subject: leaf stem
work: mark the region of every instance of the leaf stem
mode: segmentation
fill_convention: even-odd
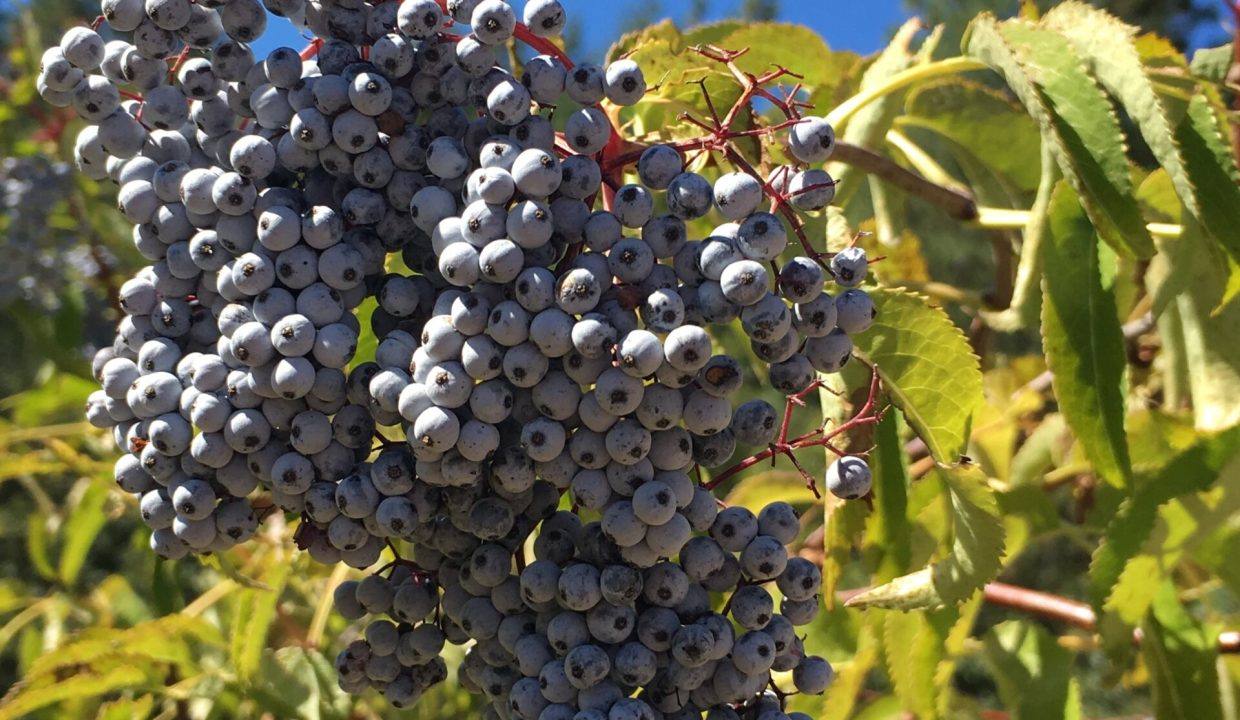
[[[1030,219],[1032,212],[1028,210],[1023,210],[987,207],[978,207],[978,216],[973,225],[980,228],[996,230],[1018,230],[1026,227]],[[1167,223],[1147,223],[1146,228],[1155,237],[1165,239],[1177,239],[1182,236],[1184,229],[1183,225]]]
[[[979,220],[979,209],[972,195],[966,191],[936,183],[899,165],[890,159],[868,149],[838,141],[831,159],[855,167],[863,172],[879,178],[908,194],[926,201],[941,208],[954,218],[965,221]]]
[[[972,58],[958,57],[915,66],[890,77],[882,84],[863,90],[839,105],[827,115],[826,119],[838,132],[861,110],[872,103],[888,95],[924,81],[965,72],[988,69],[985,64]]]

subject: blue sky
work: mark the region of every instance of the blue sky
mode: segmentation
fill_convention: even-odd
[[[908,16],[901,0],[784,0],[780,19],[809,25],[824,37],[832,48],[852,50],[866,55],[883,47],[892,29]],[[642,4],[640,0],[561,0],[569,12],[570,21],[582,30],[585,49],[598,60],[625,21],[626,14],[634,12]],[[254,47],[260,54],[283,44],[300,49],[305,43],[292,29],[287,21],[272,16],[267,35]],[[719,19],[737,15],[742,0],[711,0],[709,19]],[[690,0],[665,0],[663,4],[669,16],[675,19],[684,19],[690,5]],[[1201,28],[1197,42],[1221,43],[1222,29]],[[1218,4],[1219,0],[1197,0],[1201,5]]]
[[[781,19],[810,25],[826,38],[831,47],[869,53],[881,47],[890,31],[906,15],[899,0],[785,0]],[[593,54],[601,54],[616,34],[616,28],[623,26],[625,15],[640,5],[639,0],[562,0],[569,14],[570,22],[578,25],[583,33],[583,44]],[[281,45],[299,48],[304,44],[286,21],[273,17],[269,23],[267,34],[254,48],[261,53]],[[713,0],[709,17],[715,19],[736,16],[742,0]],[[672,18],[683,18],[690,5],[690,0],[668,0],[663,4]]]

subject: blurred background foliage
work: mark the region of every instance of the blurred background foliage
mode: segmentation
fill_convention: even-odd
[[[832,50],[810,30],[754,23],[830,11],[830,5],[771,0],[662,2],[631,0],[611,53],[636,53],[661,89],[623,119],[627,132],[644,141],[687,136],[678,112],[707,113],[698,84],[727,94],[721,73],[684,48],[697,42],[752,49],[741,65],[753,72],[781,63],[804,75],[804,97],[825,112],[863,91],[874,101],[849,116],[843,140],[893,159],[893,167],[975,197],[983,212],[965,218],[897,187],[886,164],[863,175],[857,161],[836,168],[842,209],[812,220],[811,238],[838,248],[861,233],[881,285],[911,290],[877,292],[895,351],[906,350],[911,327],[925,330],[919,353],[935,367],[889,378],[895,384],[930,379],[932,399],[976,390],[982,405],[925,431],[894,412],[859,447],[875,442],[876,497],[808,513],[809,554],[823,559],[833,590],[874,586],[942,558],[965,559],[963,604],[908,612],[849,609],[833,597],[805,643],[834,662],[840,677],[824,702],[797,702],[822,718],[1099,718],[1151,716],[1212,720],[1238,717],[1240,657],[1215,651],[1220,630],[1240,628],[1240,437],[1240,344],[1235,251],[1219,228],[1237,222],[1236,171],[1225,144],[1231,48],[1201,49],[1204,37],[1223,42],[1221,8],[1188,0],[1114,0],[1097,4],[1158,35],[1115,34],[1138,59],[1172,122],[1165,137],[1150,133],[1156,122],[1115,96],[1112,119],[1125,134],[1126,178],[1110,177],[1155,228],[1155,254],[1118,252],[1070,230],[1088,222],[1043,147],[1080,117],[1055,116],[1056,101],[1038,122],[1017,93],[1021,71],[1053,57],[1008,59],[998,73],[976,71],[988,37],[1025,26],[968,25],[982,11],[1033,19],[1047,5],[989,0],[904,0],[927,23],[894,29],[892,45],[868,55]],[[157,562],[129,499],[112,490],[110,440],[80,421],[82,402],[93,387],[87,361],[97,344],[111,341],[114,288],[140,264],[113,204],[114,188],[85,180],[70,169],[75,122],[39,101],[33,81],[41,49],[96,13],[90,2],[39,0],[0,3],[0,399],[0,718],[366,718],[401,714],[338,692],[330,659],[350,630],[327,606],[331,588],[350,573],[323,569],[290,547],[290,524],[274,517],[254,545],[208,561]],[[972,591],[997,573],[1001,581],[1087,602],[1103,619],[1086,630],[1053,614],[1018,612]],[[1044,341],[1061,360],[1082,336],[1077,314],[1107,331],[1121,357],[1102,358],[1091,379],[1050,378]],[[735,483],[727,499],[753,507],[777,498],[816,507],[797,475],[780,466]],[[1167,142],[1194,116],[1205,146],[1194,168],[1216,181],[1197,196],[1167,168],[1167,157],[1191,145]],[[425,719],[474,717],[474,702],[449,681],[406,715]],[[968,472],[935,469],[937,441],[954,433],[973,464]],[[846,413],[850,399],[828,396],[797,419],[803,428]],[[1120,417],[1120,438],[1092,427],[1075,394]],[[1077,283],[1081,249],[1108,270],[1104,288]],[[940,72],[942,59],[959,57],[962,39],[975,59],[969,73]],[[741,20],[684,31],[658,21],[670,14],[690,28],[725,12]],[[1085,186],[1086,210],[1123,215],[1124,198],[1098,209]],[[889,80],[929,66],[922,79],[893,89]],[[877,337],[861,348],[874,359],[893,349]],[[737,355],[748,351],[739,332],[719,339]],[[1050,100],[1096,101],[1060,86]],[[781,402],[756,375],[747,390]],[[1111,317],[1096,317],[1095,294],[1110,303]],[[1090,67],[1114,97],[1104,63]],[[838,388],[865,385],[855,367]],[[1058,303],[1075,293],[1078,304],[1056,314]],[[584,47],[583,35],[568,35],[568,47]]]

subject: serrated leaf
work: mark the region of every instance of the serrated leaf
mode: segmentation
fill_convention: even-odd
[[[865,360],[877,367],[885,389],[913,429],[926,444],[934,458],[944,464],[955,464],[967,445],[972,414],[982,401],[982,377],[977,359],[964,335],[941,309],[930,305],[923,296],[901,289],[873,288],[870,292],[878,312],[873,327],[855,338],[856,347]]]
[[[1146,68],[1149,58],[1143,58],[1136,44],[1138,30],[1107,13],[1076,1],[1058,5],[1046,15],[1046,23],[1062,32],[1078,49],[1101,84],[1116,98],[1136,124],[1149,148],[1171,181],[1184,206],[1233,258],[1240,258],[1240,225],[1234,221],[1240,190],[1233,156],[1227,143],[1220,137],[1208,103],[1199,94],[1189,105],[1179,96],[1159,92]],[[1187,68],[1181,56],[1169,47],[1158,59],[1157,68],[1181,71]],[[1208,162],[1203,150],[1208,150],[1216,162]]]
[[[95,720],[141,720],[148,718],[154,707],[154,698],[149,695],[144,695],[134,699],[122,699],[107,703],[101,707]]]
[[[1143,627],[1142,655],[1151,678],[1155,716],[1161,720],[1220,720],[1224,717],[1219,695],[1219,680],[1216,662],[1217,652],[1214,639],[1181,605],[1174,585],[1168,582],[1162,585]]]
[[[58,676],[67,668],[79,668],[120,658],[173,665],[193,663],[193,654],[190,650],[189,642],[215,644],[222,642],[215,627],[200,619],[177,615],[173,615],[142,623],[128,629],[94,628],[81,632],[65,645],[42,655],[26,670],[26,677]]]
[[[1056,639],[1034,623],[1009,621],[996,626],[984,637],[985,659],[991,668],[1005,706],[1011,710],[1013,720],[1067,720],[1080,715],[1079,693],[1074,693],[1071,687],[1072,654],[1057,643]]]
[[[1123,136],[1109,100],[1086,70],[1072,45],[1062,36],[1022,20],[999,22],[987,12],[972,22],[964,42],[965,53],[982,61],[999,73],[1040,127],[1065,176],[1081,196],[1089,216],[1108,242],[1120,252],[1148,258],[1155,250],[1134,196]]]
[[[1104,607],[1111,603],[1111,594],[1127,564],[1140,550],[1153,530],[1159,508],[1174,498],[1206,490],[1217,481],[1222,470],[1240,449],[1240,428],[1235,428],[1220,435],[1203,439],[1168,462],[1165,466],[1142,473],[1137,479],[1135,493],[1123,503],[1107,527],[1102,540],[1092,559],[1089,574],[1091,598],[1096,606]]]
[[[1218,242],[1233,261],[1240,261],[1240,226],[1235,221],[1236,208],[1240,206],[1240,175],[1229,143],[1220,132],[1220,121],[1207,97],[1198,93],[1188,105],[1187,114],[1176,129],[1175,136],[1183,150],[1186,166],[1198,191],[1201,212],[1199,216],[1203,228]],[[1223,302],[1231,299],[1230,294]]]
[[[945,638],[943,629],[952,627],[950,623],[932,624],[925,613],[917,612],[906,613],[888,612],[882,614],[884,635],[884,652],[889,678],[905,712],[913,714],[919,719],[930,720],[939,717],[939,688],[936,682],[938,667],[945,657]]]
[[[857,649],[848,662],[838,664],[836,677],[826,697],[826,704],[821,715],[821,720],[846,720],[852,716],[857,703],[858,695],[864,686],[867,676],[879,661],[881,628],[881,619],[873,615],[864,619],[858,635]]]
[[[53,682],[36,682],[23,681],[14,685],[0,702],[0,720],[9,720],[28,716],[32,712],[61,702],[99,697],[124,688],[140,686],[147,681],[147,674],[144,668],[133,666],[118,666],[99,673],[86,667],[77,673]]]
[[[1114,260],[1107,249],[1100,248],[1096,233],[1071,188],[1063,183],[1057,189],[1050,208],[1048,237],[1044,247],[1045,260],[1043,318],[1043,352],[1054,375],[1053,386],[1064,418],[1079,439],[1089,460],[1102,478],[1118,488],[1131,485],[1132,470],[1124,428],[1125,400],[1123,379],[1126,365],[1124,341],[1113,290]]]
[[[1004,529],[995,495],[988,485],[985,475],[975,466],[964,465],[951,468],[939,468],[936,473],[946,487],[951,502],[953,539],[952,551],[946,558],[923,569],[867,591],[849,600],[848,605],[861,608],[875,607],[902,610],[934,608],[964,602],[998,573],[1004,552]]]
[[[1092,74],[1125,109],[1137,126],[1156,159],[1171,179],[1180,198],[1193,214],[1200,216],[1200,208],[1194,183],[1190,178],[1179,147],[1173,136],[1173,130],[1184,116],[1183,102],[1173,102],[1159,94],[1147,72],[1135,41],[1140,30],[1106,12],[1074,0],[1057,6],[1045,15],[1044,24],[1064,35],[1080,53]]]

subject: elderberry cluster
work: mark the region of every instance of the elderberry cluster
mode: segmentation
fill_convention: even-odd
[[[786,213],[822,210],[834,199],[834,180],[819,167],[834,150],[834,130],[819,117],[798,118],[781,137],[793,162],[762,179],[743,167],[708,181],[673,144],[645,148],[627,185],[614,160],[621,143],[608,110],[640,102],[647,83],[634,61],[573,65],[547,39],[562,31],[566,17],[558,0],[529,0],[520,15],[502,0],[198,0],[102,0],[108,33],[76,27],[44,55],[39,90],[85,120],[74,153],[83,174],[116,183],[119,211],[132,223],[135,248],[151,263],[122,286],[116,342],[96,355],[87,418],[116,438],[119,487],[137,496],[154,552],[167,558],[226,550],[257,533],[263,513],[278,509],[298,518],[297,543],[319,562],[372,569],[390,548],[396,559],[335,591],[339,613],[370,624],[337,658],[340,685],[352,693],[374,687],[401,708],[447,677],[444,642],[469,646],[460,682],[489,701],[487,717],[529,720],[646,720],[682,718],[781,720],[789,693],[823,693],[833,674],[825,660],[807,655],[797,631],[817,615],[822,575],[811,562],[789,554],[801,524],[788,504],[723,509],[696,471],[726,466],[739,448],[761,449],[783,441],[780,414],[761,398],[738,403],[748,362],[717,350],[708,328],[738,322],[774,389],[792,396],[844,367],[876,311],[862,284],[869,261],[855,246],[826,259],[801,241],[805,255],[792,256]],[[306,52],[282,47],[258,59],[248,45],[263,33],[268,12],[289,18],[316,36]],[[826,485],[841,498],[864,497],[871,481],[864,459],[848,456],[831,465]],[[514,73],[502,48],[516,38],[541,51]],[[688,224],[713,214],[724,222],[698,240]],[[378,340],[373,359],[355,357],[367,332]],[[367,329],[356,311],[374,300]]]

